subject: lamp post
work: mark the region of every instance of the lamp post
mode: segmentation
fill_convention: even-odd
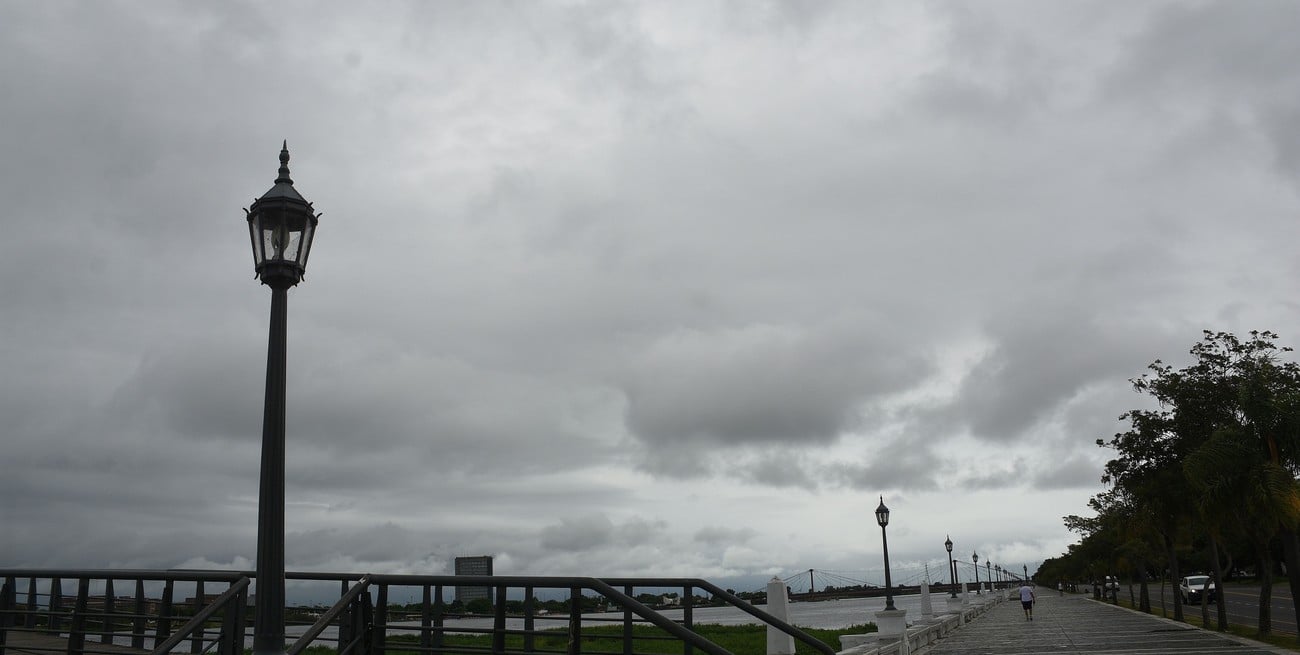
[[[1000,565],[994,567],[997,578],[999,587],[1001,587],[1003,582],[1002,569]]]
[[[1027,583],[1029,580],[1029,576],[1027,570],[1027,565],[1022,564],[1022,566],[1024,573],[1024,581]]]
[[[990,589],[991,593],[995,589],[991,572],[991,565],[990,561],[986,559],[986,577],[990,584]]]
[[[972,559],[974,564],[974,569],[976,588],[976,594],[979,595],[981,594],[979,579],[978,574],[978,565],[979,557],[977,552],[973,551],[972,555]]]
[[[281,655],[285,654],[284,510],[287,289],[298,284],[303,278],[318,218],[311,204],[294,189],[288,166],[287,140],[279,156],[280,165],[274,186],[246,210],[255,265],[255,276],[272,289],[259,489],[258,538],[256,561],[256,592],[253,655]]]
[[[946,536],[945,545],[948,555],[950,572],[951,592],[951,598],[953,599],[957,598],[956,591],[956,572],[955,565],[952,558],[953,543],[950,538],[950,536]]]
[[[892,594],[892,586],[888,553],[886,529],[889,521],[890,511],[883,502],[883,496],[881,495],[879,504],[875,511],[876,520],[882,531],[882,541],[885,576],[886,598],[885,610],[896,610]]]

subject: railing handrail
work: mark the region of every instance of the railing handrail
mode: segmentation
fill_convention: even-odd
[[[224,608],[238,596],[239,592],[249,586],[250,580],[246,577],[241,577],[211,603],[208,604],[162,643],[153,649],[152,655],[161,655],[169,652],[176,646],[189,637],[194,631],[202,628],[208,619],[218,611]],[[244,608],[238,608],[240,612]]]
[[[17,578],[47,578],[94,579],[168,581],[215,581],[234,582],[243,577],[254,577],[243,572],[218,570],[174,569],[36,569],[23,568],[17,569],[5,568],[0,570],[0,576],[11,576]]]
[[[286,651],[286,655],[296,655],[307,647],[363,592],[368,588],[371,580],[371,575],[364,575],[324,614]]]
[[[785,621],[757,608],[735,595],[703,579],[685,578],[669,578],[665,579],[652,579],[656,582],[665,581],[667,584],[653,586],[678,587],[697,587],[725,600],[731,605],[792,636],[826,655],[835,655],[836,651],[828,645]],[[612,578],[604,580],[610,584],[622,586],[630,585],[651,586],[644,584],[643,579],[631,578]]]

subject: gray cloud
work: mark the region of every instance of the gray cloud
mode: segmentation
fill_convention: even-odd
[[[965,538],[1026,559],[1064,541],[1060,514],[1082,511],[1105,454],[1094,446],[1137,401],[1125,382],[1154,358],[1178,358],[1205,328],[1241,331],[1296,324],[1297,237],[1294,40],[1281,37],[1296,9],[1267,2],[1129,5],[1024,2],[1001,5],[810,3],[522,6],[398,2],[377,13],[346,4],[168,6],[0,4],[0,82],[14,91],[0,107],[0,226],[0,435],[0,552],[6,566],[246,566],[253,556],[268,294],[252,277],[242,208],[272,184],[280,141],[288,138],[297,187],[324,212],[306,283],[290,291],[287,497],[291,567],[441,572],[455,555],[493,553],[503,572],[755,576],[860,559],[860,536],[846,533],[842,516],[899,492],[898,558],[922,561],[937,542],[931,524],[967,522]],[[1007,544],[979,509],[953,514],[952,491],[1022,502],[1032,544]]]

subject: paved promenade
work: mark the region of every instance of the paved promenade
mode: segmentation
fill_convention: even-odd
[[[1142,614],[1092,600],[1083,594],[1058,596],[1055,590],[1041,589],[1032,621],[1026,621],[1018,599],[1004,602],[918,653],[926,655],[947,655],[1097,653],[1133,653],[1142,655],[1175,654],[1214,654],[1239,655],[1296,653],[1282,649],[1196,628],[1158,617]]]

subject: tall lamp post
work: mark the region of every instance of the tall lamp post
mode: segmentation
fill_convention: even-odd
[[[974,570],[976,587],[976,594],[979,595],[981,594],[979,579],[978,574],[978,565],[979,557],[977,552],[973,551],[972,558],[974,566]]]
[[[990,586],[990,591],[993,592],[995,588],[994,585],[991,570],[991,565],[990,561],[986,559],[986,578],[989,582]]]
[[[303,278],[318,219],[313,207],[294,189],[288,166],[287,140],[279,156],[280,165],[274,186],[246,210],[255,266],[255,276],[272,289],[259,489],[258,537],[256,568],[256,592],[253,655],[283,655],[285,651],[284,511],[285,493],[285,421],[287,289],[298,284]]]
[[[1029,576],[1027,570],[1027,565],[1022,564],[1022,568],[1024,572],[1024,581],[1027,583],[1029,580]]]
[[[882,531],[882,541],[885,576],[886,598],[885,610],[896,610],[892,594],[892,585],[888,553],[886,529],[889,521],[890,511],[883,502],[883,496],[881,496],[879,504],[875,511],[876,520]]]
[[[951,540],[949,535],[945,541],[945,545],[948,555],[950,572],[951,592],[951,598],[957,598],[956,591],[956,571],[954,562],[952,558],[953,543]]]

